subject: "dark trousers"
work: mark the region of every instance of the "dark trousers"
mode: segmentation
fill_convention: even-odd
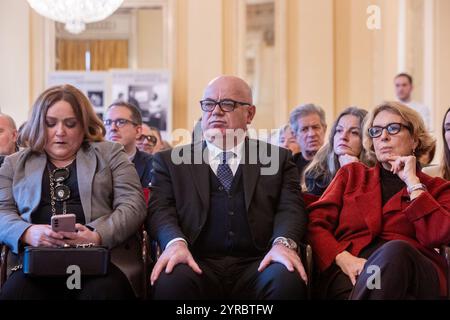
[[[289,272],[283,264],[273,263],[262,272],[258,272],[258,267],[263,257],[250,258],[222,257],[220,258],[205,258],[196,260],[203,272],[201,275],[196,274],[190,267],[184,264],[180,264],[175,267],[171,274],[161,273],[153,288],[153,298],[159,300],[187,300],[212,299],[289,300],[306,299],[307,295],[306,285],[297,272]]]
[[[89,276],[81,277],[81,289],[68,290],[66,283],[67,279],[70,275],[66,277],[51,278],[45,277],[30,277],[24,274],[22,270],[17,271],[12,273],[2,288],[0,295],[0,300],[40,300],[49,299],[58,300],[65,299],[88,300],[105,300],[134,299],[135,295],[127,278],[118,267],[111,263],[108,272],[107,276]]]
[[[369,257],[354,287],[347,275],[343,273],[340,269],[334,272],[331,281],[328,282],[326,297],[329,299],[350,299],[354,300],[367,299],[379,300],[402,299],[440,299],[439,280],[436,268],[428,258],[423,255],[415,248],[406,242],[398,240],[393,240],[384,244],[373,252]],[[377,272],[379,276],[379,282],[376,281]],[[380,270],[379,274],[376,270]]]

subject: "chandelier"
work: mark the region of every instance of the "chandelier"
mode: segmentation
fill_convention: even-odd
[[[45,17],[65,24],[65,28],[68,32],[76,34],[80,33],[86,29],[85,23],[96,22],[105,19],[121,6],[124,0],[27,0],[29,4],[36,12]]]

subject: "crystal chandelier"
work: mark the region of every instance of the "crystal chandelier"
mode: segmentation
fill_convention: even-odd
[[[45,17],[65,24],[65,29],[69,32],[77,34],[85,30],[86,26],[84,25],[87,23],[96,22],[105,19],[121,6],[124,0],[27,0],[29,4],[36,12]]]

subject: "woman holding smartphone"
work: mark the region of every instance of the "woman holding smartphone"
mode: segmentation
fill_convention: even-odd
[[[107,277],[82,277],[82,290],[67,290],[65,278],[48,279],[26,277],[21,269],[14,268],[1,291],[0,299],[58,299],[63,298],[86,299],[122,299],[134,297],[133,286],[141,275],[131,265],[139,263],[138,255],[129,248],[136,248],[134,236],[147,216],[140,183],[136,171],[120,145],[103,141],[105,130],[101,121],[96,115],[88,99],[75,87],[68,85],[50,87],[40,95],[33,106],[32,113],[20,138],[28,147],[6,158],[0,170],[0,242],[8,245],[12,252],[11,258],[12,266],[18,265],[24,246],[53,247],[82,244],[102,245],[111,248],[112,261]],[[54,231],[50,225],[51,217],[62,214],[74,214],[76,221],[76,232]],[[135,270],[134,275],[128,270]]]

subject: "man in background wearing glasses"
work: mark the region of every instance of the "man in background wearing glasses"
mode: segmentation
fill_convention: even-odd
[[[141,151],[151,154],[161,151],[163,148],[162,143],[162,139],[161,134],[158,128],[154,127],[150,127],[146,124],[142,124],[142,134],[138,137],[136,141],[137,145],[137,148]]]
[[[126,152],[130,160],[135,166],[141,181],[142,187],[147,187],[150,185],[152,177],[152,155],[138,150],[136,146],[136,140],[142,140],[142,117],[139,110],[133,105],[126,102],[116,102],[109,106],[104,117],[104,124],[107,132],[106,137],[107,140],[117,142],[123,145]]]
[[[201,122],[204,139],[198,139],[193,144],[177,147],[172,151],[158,152],[154,157],[154,175],[149,206],[148,225],[152,238],[157,239],[160,247],[163,251],[154,268],[150,280],[154,286],[154,299],[264,299],[268,300],[289,299],[304,299],[306,295],[306,273],[297,252],[306,226],[306,215],[300,194],[298,172],[288,150],[247,137],[247,126],[251,123],[256,111],[252,101],[252,93],[248,84],[238,77],[222,76],[210,82],[200,103],[202,114]],[[269,173],[265,171],[270,164],[262,158],[276,164],[276,169]]]

